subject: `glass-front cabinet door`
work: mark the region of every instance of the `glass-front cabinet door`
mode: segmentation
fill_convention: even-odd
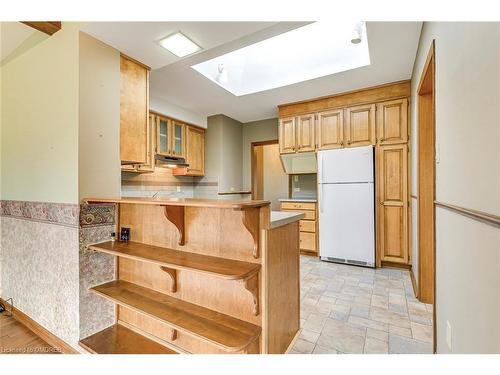
[[[173,120],[171,124],[172,124],[172,156],[185,157],[185,124]]]
[[[157,131],[157,153],[161,155],[167,156],[171,156],[170,137],[170,120],[162,117],[158,117],[157,122],[158,126]]]

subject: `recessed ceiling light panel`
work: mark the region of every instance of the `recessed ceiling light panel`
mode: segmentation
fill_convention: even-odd
[[[195,70],[236,96],[240,96],[268,90],[370,65],[370,58],[365,23],[346,21],[331,21],[329,22],[316,22],[287,32],[225,54],[204,62],[191,66]],[[355,44],[351,43],[353,30],[360,32]]]
[[[201,47],[199,46],[180,32],[175,33],[158,41],[161,46],[169,51],[175,55],[179,57],[184,57],[192,54],[201,50]]]

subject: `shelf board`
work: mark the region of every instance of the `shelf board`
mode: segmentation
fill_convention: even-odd
[[[247,279],[258,272],[260,268],[260,264],[246,262],[204,255],[155,246],[134,242],[128,242],[110,241],[88,246],[89,249],[117,256],[150,263],[160,266],[178,270],[186,270],[206,274],[223,279],[236,280],[242,280]]]
[[[103,330],[80,341],[80,345],[91,353],[100,354],[177,354],[176,352],[121,325],[117,324]]]
[[[107,299],[121,306],[128,308],[162,322],[177,330],[194,336],[223,348],[228,351],[238,351],[243,350],[260,336],[261,328],[255,325],[235,318],[167,295],[126,281],[117,280],[89,289]]]

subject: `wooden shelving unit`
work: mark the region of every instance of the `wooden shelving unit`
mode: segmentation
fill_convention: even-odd
[[[234,280],[242,280],[250,278],[258,272],[260,268],[260,264],[245,262],[229,259],[203,255],[194,253],[134,242],[113,242],[109,241],[89,246],[89,249],[117,256],[154,264],[176,270],[185,270],[207,274],[218,278]]]
[[[80,345],[84,347],[88,351],[95,354],[177,354],[176,352],[145,337],[121,325],[117,324],[84,339],[80,341]]]
[[[165,294],[121,280],[117,280],[92,288],[92,291],[115,303],[160,321],[180,332],[184,332],[221,347],[226,350],[231,352],[243,350],[260,336],[261,328],[255,325],[209,309],[171,297]]]
[[[114,325],[81,341],[81,346],[93,353],[172,353],[218,354],[233,353],[249,354],[266,353],[284,353],[300,329],[299,251],[298,222],[271,229],[269,201],[202,200],[192,199],[142,199],[138,198],[110,199],[88,198],[83,204],[117,203],[116,233],[120,233],[121,228],[130,228],[132,242],[109,241],[87,246],[90,250],[116,257],[115,280],[101,279],[102,284],[89,289],[96,296],[95,306],[108,307],[107,300],[115,304]]]

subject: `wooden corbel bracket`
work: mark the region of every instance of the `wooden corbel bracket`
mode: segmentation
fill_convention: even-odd
[[[165,207],[165,216],[171,223],[175,225],[178,231],[179,235],[179,239],[178,244],[182,246],[185,245],[185,206],[175,206],[169,205]]]
[[[171,285],[170,290],[172,293],[176,293],[177,291],[177,270],[169,268],[164,266],[160,266],[160,269],[166,273],[170,277],[171,281]]]
[[[249,277],[249,278],[241,280],[244,285],[245,289],[249,292],[250,292],[253,298],[253,311],[252,311],[255,316],[258,316],[260,312],[259,288],[259,274],[257,271],[256,273]]]
[[[253,245],[253,257],[258,259],[260,255],[259,246],[260,248],[259,223],[259,208],[248,208],[242,210],[242,220],[243,224],[248,231],[252,236],[254,244]]]

